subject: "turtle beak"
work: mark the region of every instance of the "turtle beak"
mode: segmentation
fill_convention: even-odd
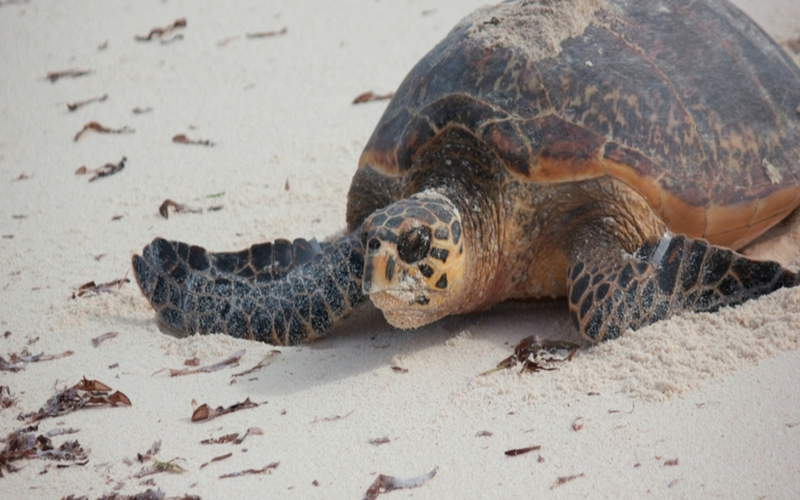
[[[363,292],[368,295],[374,293],[384,291],[393,287],[397,264],[395,252],[385,248],[369,252],[366,260],[362,285]]]

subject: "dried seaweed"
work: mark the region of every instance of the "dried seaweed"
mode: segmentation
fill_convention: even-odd
[[[181,370],[169,369],[169,373],[171,377],[201,373],[209,373],[220,370],[226,366],[233,365],[237,365],[241,358],[245,353],[246,349],[242,349],[235,352],[219,362],[207,366],[192,368],[194,367],[179,369]]]
[[[220,406],[215,409],[211,408],[205,403],[194,409],[191,419],[192,422],[205,421],[213,419],[220,416],[245,409],[254,408],[259,406],[257,403],[251,402],[249,396],[245,401],[234,404],[228,407],[224,407]]]
[[[148,461],[160,451],[161,441],[157,439],[151,446],[144,454],[140,453],[137,453],[137,460],[141,463]]]
[[[166,498],[164,493],[159,489],[149,489],[143,492],[131,495],[125,495],[114,492],[98,497],[98,500],[200,500],[200,496],[186,494],[181,497],[172,497]],[[75,497],[73,494],[65,497],[60,500],[89,500],[87,496]]]
[[[84,165],[75,170],[75,175],[94,174],[89,178],[89,182],[92,182],[99,178],[105,177],[116,174],[124,169],[127,159],[128,158],[124,157],[117,163],[107,163],[101,167],[94,169],[89,169]]]
[[[545,340],[538,336],[530,336],[521,340],[516,346],[513,354],[499,363],[495,368],[485,371],[480,375],[486,375],[502,369],[512,368],[518,364],[522,364],[521,372],[535,372],[553,370],[557,368],[549,366],[553,362],[571,361],[580,346],[576,344],[564,341]]]
[[[74,352],[69,350],[59,354],[49,355],[42,353],[35,355],[30,354],[26,347],[19,354],[15,353],[9,354],[9,360],[6,360],[0,355],[0,371],[6,371],[17,372],[25,368],[24,364],[55,360],[72,355]]]
[[[240,377],[254,372],[269,365],[274,357],[282,352],[279,350],[271,350],[260,362],[251,368],[242,372],[236,373],[231,376],[235,377]]]
[[[230,452],[229,453],[219,456],[213,458],[208,462],[203,463],[199,468],[201,469],[205,467],[211,463],[224,460],[231,457],[234,453]]]
[[[199,209],[193,209],[184,204],[178,203],[170,199],[166,199],[159,207],[159,214],[166,219],[170,218],[169,217],[169,208],[172,207],[176,213],[188,212],[193,213],[200,213],[203,211]]]
[[[0,409],[5,409],[15,405],[18,399],[11,394],[9,386],[0,385]]]
[[[283,27],[282,29],[275,31],[276,30],[271,31],[257,32],[247,33],[245,38],[251,39],[268,38],[283,35],[287,33],[289,28]]]
[[[107,93],[99,97],[90,98],[82,101],[78,101],[73,103],[67,103],[67,107],[70,112],[73,112],[91,103],[100,102],[104,102],[108,97]]]
[[[200,145],[204,146],[213,147],[215,144],[209,140],[194,140],[190,139],[184,134],[178,134],[172,137],[172,142],[176,143],[192,145]]]
[[[83,461],[87,459],[87,454],[82,448],[78,441],[66,441],[56,449],[48,435],[41,434],[37,435],[38,424],[16,429],[0,441],[6,444],[0,452],[0,471],[4,468],[11,473],[18,470],[11,462],[26,459],[39,458],[60,461]]]
[[[358,104],[375,101],[386,100],[390,99],[394,96],[394,92],[390,92],[382,94],[377,94],[372,91],[368,91],[358,95],[352,102],[352,104]]]
[[[77,291],[72,294],[72,299],[85,296],[93,296],[102,293],[117,293],[125,284],[131,282],[127,277],[127,271],[126,274],[123,278],[98,285],[93,281],[88,282],[78,287]]]
[[[119,391],[108,394],[112,389],[106,385],[94,380],[83,379],[77,384],[51,397],[44,406],[34,413],[22,414],[17,419],[26,420],[31,423],[48,418],[64,415],[83,408],[98,406],[113,406],[121,405],[132,406],[129,398]]]
[[[351,411],[344,415],[334,415],[322,418],[323,419],[316,418],[311,422],[309,423],[314,424],[320,422],[329,422],[344,419],[350,416],[356,410],[351,410]]]
[[[584,476],[584,473],[580,473],[580,474],[558,477],[550,489],[554,489],[573,480]]]
[[[232,433],[221,436],[217,438],[212,438],[206,439],[201,441],[200,444],[221,444],[233,442],[238,438],[239,434],[237,433]]]
[[[401,479],[391,476],[380,474],[370,486],[364,496],[364,500],[374,500],[382,493],[386,493],[398,489],[415,488],[420,486],[435,476],[438,469],[438,466],[428,473],[411,479]]]
[[[132,476],[136,478],[140,478],[164,472],[176,474],[186,472],[183,468],[175,462],[180,459],[176,458],[165,462],[154,459],[152,460],[153,464],[143,468]]]
[[[80,139],[83,134],[90,130],[100,133],[111,134],[129,134],[135,132],[135,130],[126,126],[116,129],[106,127],[95,121],[92,121],[85,124],[81,130],[75,134],[73,141],[76,142]]]
[[[218,477],[219,479],[239,477],[245,475],[270,473],[279,466],[279,462],[273,462],[261,469],[249,469],[234,473],[224,474]]]
[[[119,335],[118,332],[110,331],[112,332],[107,332],[99,336],[92,339],[91,342],[95,348],[105,341],[116,337]]]
[[[92,72],[89,70],[70,69],[58,71],[48,72],[46,77],[50,82],[54,83],[58,81],[59,79],[68,77],[75,78],[87,75]]]
[[[140,42],[151,41],[158,38],[161,42],[165,41],[165,36],[170,34],[178,29],[184,28],[187,26],[187,22],[185,18],[180,18],[175,20],[172,24],[165,27],[158,27],[151,29],[147,36],[136,36],[135,40]]]
[[[516,456],[528,453],[532,451],[536,451],[541,449],[541,445],[536,445],[517,449],[511,449],[504,452],[505,455],[510,456]]]

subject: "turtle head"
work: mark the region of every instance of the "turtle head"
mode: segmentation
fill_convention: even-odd
[[[426,191],[395,203],[373,213],[364,224],[364,239],[366,254],[363,281],[363,291],[384,314],[389,323],[400,328],[416,328],[458,311],[464,286],[462,278],[465,274],[464,242],[460,215],[456,207],[446,197],[431,191]]]

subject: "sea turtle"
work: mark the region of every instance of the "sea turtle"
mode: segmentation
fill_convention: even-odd
[[[788,215],[800,202],[800,69],[756,24],[725,0],[545,0],[506,3],[480,9],[463,20],[404,79],[363,151],[348,195],[346,235],[328,242],[275,240],[239,252],[211,253],[199,247],[157,238],[132,260],[139,286],[167,328],[179,333],[216,332],[277,344],[293,344],[323,336],[369,297],[392,325],[412,329],[449,315],[481,310],[510,298],[566,297],[574,324],[589,342],[599,342],[683,311],[711,311],[797,284],[798,276],[775,263],[751,260],[734,252]]]

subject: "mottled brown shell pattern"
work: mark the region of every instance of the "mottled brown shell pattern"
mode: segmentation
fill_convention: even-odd
[[[470,39],[467,26],[460,25],[413,69],[388,107],[362,155],[360,164],[391,178],[407,174],[419,149],[443,129],[454,126],[466,129],[484,141],[515,178],[548,185],[611,175],[643,195],[658,217],[674,232],[708,239],[711,243],[739,248],[785,217],[800,201],[800,70],[756,24],[724,0],[643,2],[634,0],[610,0],[580,35],[563,41],[559,54],[533,61],[523,50],[499,47],[488,49]],[[504,18],[486,18],[481,30],[502,29]]]

